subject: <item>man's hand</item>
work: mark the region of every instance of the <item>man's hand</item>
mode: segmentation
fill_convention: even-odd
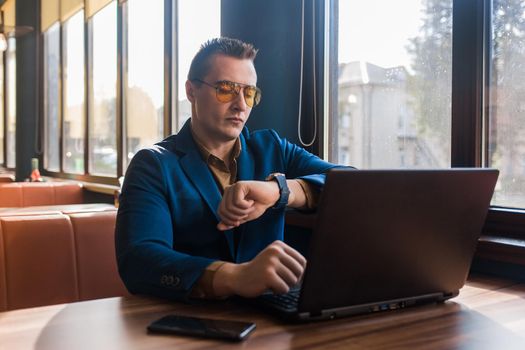
[[[278,185],[275,181],[240,181],[225,188],[222,200],[217,211],[222,221],[216,226],[220,230],[227,230],[260,217],[267,209],[275,204],[280,197]]]
[[[213,288],[217,296],[228,296],[234,294],[246,297],[255,297],[260,295],[267,290],[271,290],[278,294],[287,293],[291,287],[295,285],[301,280],[306,264],[306,260],[301,254],[291,247],[280,241],[275,241],[262,251],[252,260],[246,263],[238,264],[226,263],[216,272],[213,282]]]

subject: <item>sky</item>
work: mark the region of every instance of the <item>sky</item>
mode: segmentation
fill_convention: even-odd
[[[422,23],[422,6],[423,0],[339,0],[339,41],[338,45],[339,55],[339,62],[366,61],[384,67],[390,67],[400,65],[409,66],[410,60],[406,50],[409,38],[417,36]]]

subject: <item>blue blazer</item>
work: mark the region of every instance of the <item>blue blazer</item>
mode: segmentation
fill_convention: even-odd
[[[217,183],[193,140],[189,120],[177,135],[173,135],[151,147],[140,151],[134,156],[127,170],[121,194],[116,226],[116,250],[119,272],[129,292],[182,300],[187,298],[193,286],[208,265],[217,260],[230,261],[239,263],[249,261],[274,240],[283,240],[284,210],[269,209],[259,218],[241,225],[237,230],[239,241],[237,250],[234,245],[234,230],[222,232],[215,228],[220,220],[216,212],[222,197]],[[240,136],[242,149],[238,159],[238,180],[264,180],[269,173],[282,172],[290,179],[300,178],[319,188],[324,184],[324,172],[336,166],[279,137],[274,130],[262,130],[251,133],[245,127]]]

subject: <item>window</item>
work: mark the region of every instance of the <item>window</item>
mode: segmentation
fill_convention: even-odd
[[[63,107],[63,163],[64,171],[69,173],[84,174],[84,155],[85,133],[84,110],[85,93],[84,36],[84,11],[82,10],[71,17],[64,23],[63,32],[64,49],[63,56]]]
[[[44,106],[44,115],[45,121],[44,125],[45,141],[45,148],[44,167],[51,171],[60,171],[60,149],[59,145],[60,135],[59,119],[60,93],[59,87],[60,75],[60,24],[57,22],[43,34],[44,48]]]
[[[191,106],[189,102],[186,98],[185,88],[185,84],[192,58],[198,50],[201,44],[210,39],[220,36],[220,12],[221,2],[214,0],[203,0],[199,1],[187,0],[179,0],[178,5],[179,14],[178,17],[179,26],[178,31],[178,56],[177,60],[178,68],[178,129],[182,128],[187,119],[191,116]]]
[[[183,0],[173,3],[167,1],[123,0],[56,1],[42,2],[44,61],[44,166],[48,175],[69,177],[82,180],[116,184],[137,151],[163,139],[165,135],[176,132],[191,114],[189,103],[186,99],[184,86],[191,59],[203,41],[220,36],[220,2],[213,0],[192,1]],[[175,108],[166,98],[174,90],[173,84],[178,84],[179,105]],[[168,55],[171,49],[178,54],[170,61]],[[178,81],[169,80],[178,76]]]
[[[523,19],[525,15],[523,2],[510,0],[494,0],[492,6],[492,33],[491,48],[489,84],[490,88],[488,138],[488,166],[500,169],[500,177],[492,204],[508,207],[525,208],[525,103],[523,99],[525,95],[525,23]]]
[[[16,164],[16,40],[13,38],[8,38],[8,46],[6,54],[6,109],[5,107],[7,121],[6,130],[7,131],[6,140],[7,151],[6,156],[6,166],[9,168],[15,168]]]
[[[401,2],[374,0],[340,0],[338,15],[338,46],[337,117],[330,121],[335,124],[335,134],[330,138],[331,160],[339,163],[352,165],[361,168],[441,168],[450,166],[451,138],[452,46],[452,1],[431,1],[413,0]]]
[[[127,62],[124,81],[124,118],[125,122],[124,135],[125,140],[124,147],[124,164],[126,168],[131,159],[139,149],[152,145],[163,138],[164,112],[164,20],[164,1],[134,0],[128,0],[124,5],[124,13],[127,13],[127,22],[125,26],[125,44],[124,55]]]
[[[4,164],[4,125],[5,121],[4,94],[4,56],[0,51],[0,165]]]
[[[90,64],[89,75],[91,80],[89,84],[89,113],[88,117],[89,133],[89,167],[88,171],[90,174],[116,177],[117,173],[116,126],[116,87],[117,73],[117,36],[116,1],[113,1],[95,14],[89,19],[90,35]]]

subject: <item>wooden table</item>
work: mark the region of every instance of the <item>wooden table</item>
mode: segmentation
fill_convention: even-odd
[[[525,285],[505,280],[482,276],[473,276],[461,291],[460,296],[441,305],[432,305],[328,321],[303,324],[287,324],[256,309],[230,301],[206,302],[202,304],[190,305],[140,297],[122,297],[34,308],[0,313],[0,349],[54,349],[227,349],[231,348],[254,349],[485,349],[525,349]],[[177,336],[147,334],[146,327],[150,322],[168,313],[173,313],[257,322],[257,329],[245,342],[237,343]]]

